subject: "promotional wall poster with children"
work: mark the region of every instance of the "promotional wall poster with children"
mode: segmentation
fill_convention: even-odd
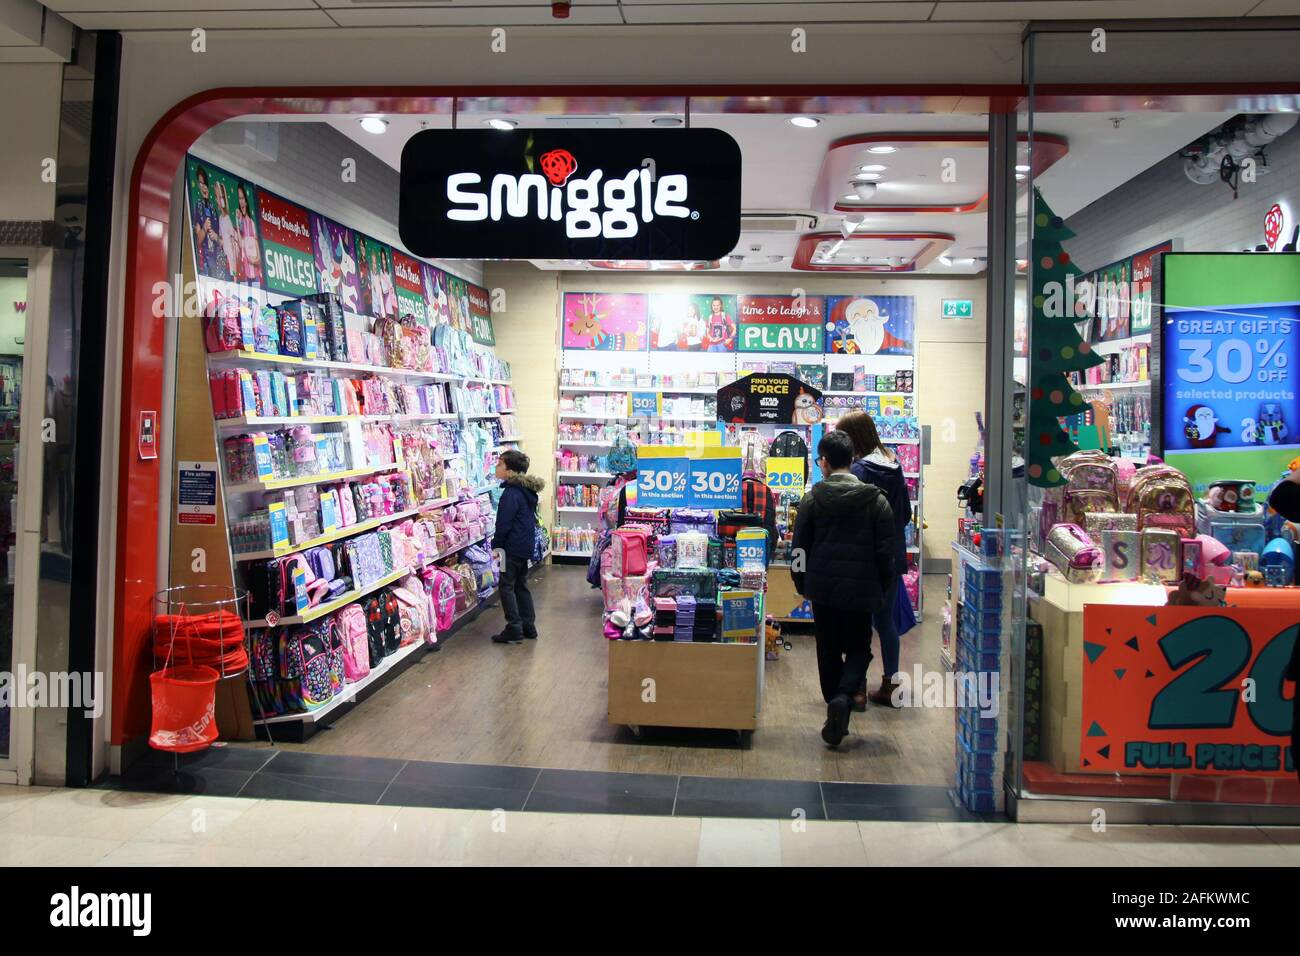
[[[387,245],[360,233],[356,233],[356,244],[360,293],[361,313],[375,317],[398,317],[396,293],[392,277],[391,251]]]
[[[735,352],[737,338],[737,296],[723,294],[701,295],[671,294],[651,294],[650,299],[650,347],[655,350],[705,352]]]
[[[258,226],[258,193],[254,186],[212,165],[190,157],[187,161],[187,177],[192,235],[194,243],[197,274],[213,279],[261,287],[263,277]]]
[[[431,326],[446,325],[450,322],[449,300],[447,289],[447,274],[438,268],[427,263],[421,263],[424,294]]]
[[[1210,482],[1229,479],[1253,480],[1263,492],[1277,482],[1300,451],[1300,404],[1295,383],[1300,355],[1300,274],[1293,257],[1244,254],[1199,254],[1169,253],[1162,257],[1164,313],[1152,327],[1159,353],[1159,452],[1172,465],[1185,472],[1198,492],[1204,494]]]
[[[623,351],[645,350],[647,343],[647,296],[640,294],[566,293],[564,297],[563,347],[573,349]]]
[[[311,223],[313,248],[320,292],[338,295],[344,309],[355,313],[359,311],[360,298],[355,241],[353,231],[316,213],[311,213]]]
[[[826,352],[836,354],[891,355],[912,355],[914,350],[915,325],[914,318],[914,296],[829,296],[826,300]]]

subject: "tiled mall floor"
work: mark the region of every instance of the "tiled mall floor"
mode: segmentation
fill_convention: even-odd
[[[106,790],[67,790],[0,786],[0,865],[531,865],[1170,865],[1300,865],[1300,828],[1112,826],[1099,833],[1088,827],[972,822],[852,822],[706,818],[448,809],[302,802],[209,796],[181,796]]]

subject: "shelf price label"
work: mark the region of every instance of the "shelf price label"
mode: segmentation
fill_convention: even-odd
[[[739,447],[698,448],[690,462],[690,482],[691,502],[693,507],[709,509],[737,509],[741,507],[741,495],[740,491],[742,468]]]
[[[290,545],[286,510],[283,502],[273,502],[268,505],[268,511],[271,535],[272,548],[277,551],[287,549]]]
[[[639,507],[689,507],[691,503],[689,486],[691,469],[691,462],[686,455],[686,449],[666,446],[639,446],[638,451],[636,496],[636,502]]]
[[[654,392],[634,392],[631,396],[631,417],[647,417],[654,418],[660,416],[660,393]]]
[[[805,459],[796,457],[772,457],[767,460],[767,473],[766,484],[778,493],[789,493],[802,495],[805,485]]]

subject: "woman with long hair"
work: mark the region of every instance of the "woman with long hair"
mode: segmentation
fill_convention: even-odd
[[[872,702],[891,706],[899,664],[900,635],[895,620],[895,601],[906,599],[900,581],[907,568],[905,529],[912,517],[911,504],[901,466],[891,451],[884,446],[871,415],[856,409],[840,418],[835,427],[849,436],[854,445],[854,460],[849,470],[862,482],[874,485],[884,494],[893,512],[895,531],[895,572],[898,579],[888,595],[885,608],[873,617],[873,625],[879,636],[883,669],[883,681],[878,691],[870,695]],[[854,700],[854,710],[865,710],[867,696],[865,682]]]

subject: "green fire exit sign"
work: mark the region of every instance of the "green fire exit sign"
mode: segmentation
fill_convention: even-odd
[[[942,314],[944,319],[973,319],[973,300],[963,299],[942,299]]]

